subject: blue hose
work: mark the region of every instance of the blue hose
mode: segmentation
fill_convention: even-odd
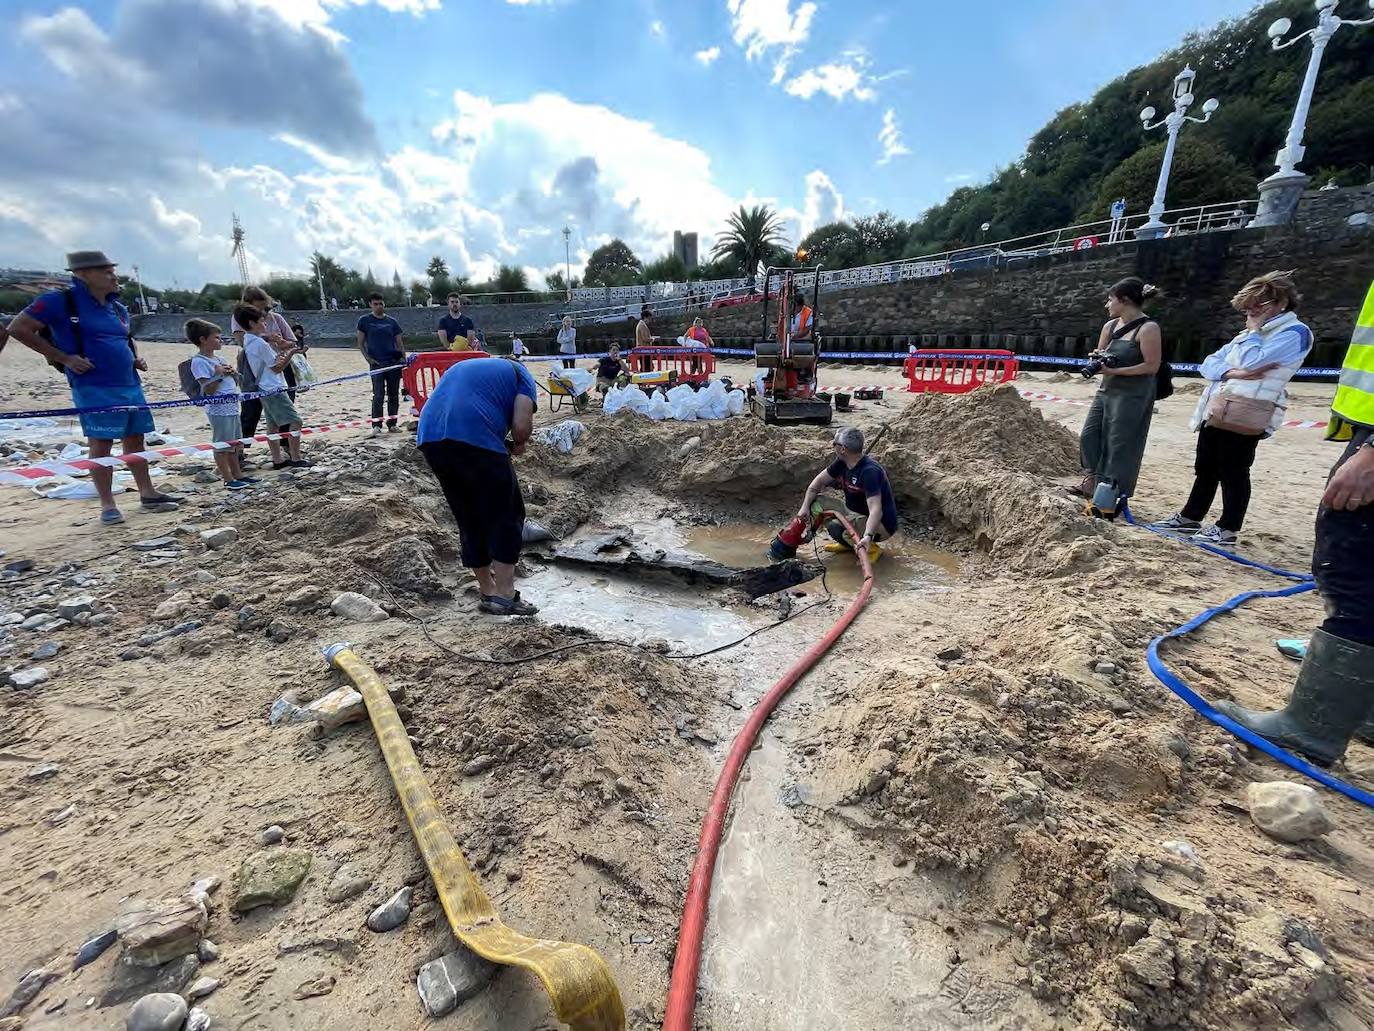
[[[1145,529],[1171,540],[1192,545],[1200,549],[1227,559],[1233,562],[1301,583],[1311,583],[1313,579],[1311,575],[1287,570],[1255,561],[1213,545],[1168,533],[1148,524],[1138,523],[1123,499],[1121,512],[1127,524]]]
[[[1165,641],[1184,637],[1220,614],[1232,611],[1251,599],[1287,597],[1314,590],[1315,584],[1306,582],[1268,591],[1248,591],[1235,596],[1222,604],[1206,610],[1182,625],[1152,640],[1147,649],[1147,662],[1152,673],[1167,687],[1203,716],[1235,735],[1252,747],[1260,750],[1299,773],[1368,807],[1374,808],[1374,794],[1355,787],[1310,764],[1259,736],[1215,709],[1168,669],[1158,654],[1159,646]]]

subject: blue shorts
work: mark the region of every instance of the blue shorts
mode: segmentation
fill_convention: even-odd
[[[84,435],[89,439],[102,440],[114,440],[151,433],[156,429],[150,409],[145,408],[127,411],[81,414],[80,421]],[[71,389],[74,407],[80,408],[146,404],[146,399],[141,386],[84,386],[73,383]]]

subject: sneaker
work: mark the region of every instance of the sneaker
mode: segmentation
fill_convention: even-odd
[[[374,426],[371,431],[370,435],[373,437],[379,437],[382,433],[382,429],[378,426]]]
[[[262,481],[258,478],[246,476],[240,476],[238,482],[248,485],[256,485]]]
[[[250,487],[250,483],[240,479],[225,482],[225,489],[232,491],[236,491],[246,489]]]
[[[400,433],[400,426],[393,424],[387,426],[387,433]]]
[[[1223,529],[1214,524],[1192,536],[1194,541],[1216,545],[1227,544],[1234,544],[1238,538],[1237,533]]]
[[[141,501],[145,506],[170,503],[174,504],[179,503],[185,500],[184,496],[158,492],[150,496],[141,496]]]
[[[108,509],[101,512],[100,520],[103,525],[116,525],[124,522],[124,517],[118,509]]]
[[[1197,534],[1201,529],[1200,522],[1185,518],[1179,512],[1162,521],[1149,524],[1150,529],[1186,536]]]

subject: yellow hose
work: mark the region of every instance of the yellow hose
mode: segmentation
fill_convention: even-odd
[[[624,1006],[609,967],[594,950],[579,944],[530,938],[504,925],[454,839],[419,766],[401,721],[379,676],[344,643],[325,648],[325,657],[348,677],[362,695],[398,795],[453,932],[462,943],[492,963],[521,967],[535,974],[547,990],[558,1018],[574,1031],[623,1031],[625,1024]]]

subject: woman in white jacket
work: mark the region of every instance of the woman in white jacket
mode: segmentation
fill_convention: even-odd
[[[576,330],[574,326],[572,317],[565,315],[562,320],[562,325],[556,337],[563,367],[567,369],[575,368],[576,348]]]
[[[1287,405],[1286,386],[1312,347],[1311,329],[1298,320],[1295,309],[1300,299],[1290,272],[1272,272],[1249,281],[1232,300],[1232,307],[1246,316],[1246,329],[1203,361],[1198,372],[1207,383],[1189,425],[1198,434],[1194,484],[1186,504],[1178,513],[1153,527],[1214,544],[1234,544],[1243,525],[1251,494],[1250,472],[1260,439],[1273,435],[1283,422]],[[1203,530],[1202,525],[1220,487],[1223,509],[1215,524]]]

